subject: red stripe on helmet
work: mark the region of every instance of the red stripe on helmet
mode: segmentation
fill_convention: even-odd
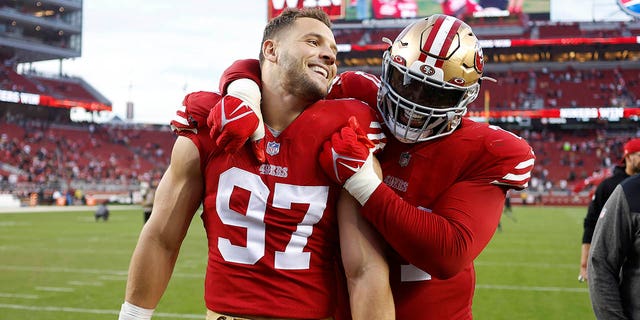
[[[424,43],[423,46],[419,59],[421,61],[426,62],[427,56],[425,52],[430,52],[430,48],[432,45],[436,36],[437,32],[440,28],[445,18],[445,16],[441,15],[439,15],[436,20],[428,37]]]
[[[449,30],[446,37],[442,47],[438,55],[439,57],[443,57],[446,56],[460,27],[462,22],[461,20],[455,19],[453,24]],[[444,63],[444,59],[438,59],[435,66],[439,68],[441,68]]]

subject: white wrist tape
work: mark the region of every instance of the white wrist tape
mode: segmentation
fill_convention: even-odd
[[[118,320],[150,320],[152,316],[155,309],[147,309],[136,306],[126,301],[122,304]]]
[[[368,200],[371,195],[382,181],[381,180],[376,173],[373,167],[373,156],[371,152],[360,170],[348,179],[345,181],[344,188],[363,206]]]
[[[265,136],[265,129],[263,124],[263,120],[260,107],[261,97],[261,93],[260,89],[256,83],[249,79],[244,78],[235,80],[228,85],[227,90],[227,94],[242,100],[247,103],[257,116],[260,122],[255,132],[251,135],[251,139],[254,141],[261,139]]]

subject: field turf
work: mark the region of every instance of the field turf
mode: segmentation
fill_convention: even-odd
[[[128,263],[142,225],[142,209],[138,207],[111,207],[111,216],[108,222],[95,222],[92,209],[82,211],[0,212],[0,320],[53,319],[75,320],[84,319],[116,319],[124,294]],[[586,284],[577,282],[582,222],[586,209],[581,207],[527,207],[513,206],[513,219],[505,215],[502,220],[502,231],[496,233],[490,244],[476,261],[477,285],[474,307],[474,318],[479,320],[490,319],[595,319],[591,310]],[[171,282],[154,315],[153,319],[204,319],[203,277],[206,260],[206,242],[200,218],[196,217],[184,243]]]

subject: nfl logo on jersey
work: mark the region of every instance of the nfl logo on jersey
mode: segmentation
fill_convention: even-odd
[[[400,154],[399,165],[402,167],[406,167],[409,163],[411,156],[408,152],[404,152]]]
[[[280,149],[280,144],[276,142],[271,141],[267,143],[266,149],[266,153],[272,156],[278,154]]]

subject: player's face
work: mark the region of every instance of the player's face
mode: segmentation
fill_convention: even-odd
[[[299,18],[288,32],[287,36],[283,39],[282,44],[285,49],[281,52],[279,63],[284,70],[284,86],[287,91],[299,96],[303,96],[309,99],[316,100],[324,98],[327,94],[330,85],[337,72],[337,67],[335,63],[337,48],[334,36],[329,28],[320,21],[310,18]]]

